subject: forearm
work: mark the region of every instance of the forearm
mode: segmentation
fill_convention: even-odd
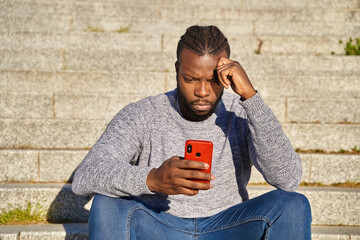
[[[147,194],[151,193],[146,186],[146,178],[151,168],[147,167],[134,166],[126,162],[113,159],[102,150],[100,154],[93,148],[85,158],[75,173],[72,188],[75,193],[81,195],[87,195],[100,194],[112,197],[117,197],[133,195],[137,196],[143,194]]]
[[[250,154],[250,157],[254,165],[262,174],[267,182],[279,189],[292,191],[296,190],[301,180],[302,168],[301,160],[293,148],[290,141],[286,136],[282,129],[280,124],[270,108],[265,105],[259,94],[256,94],[254,97],[241,103],[246,111],[248,118],[249,133],[248,136],[248,146]]]
[[[147,131],[145,130],[146,126],[141,119],[139,114],[135,111],[139,108],[133,104],[126,107],[116,115],[107,127],[105,131],[79,166],[74,176],[73,185],[73,190],[76,194],[83,195],[102,194],[107,196],[114,197],[151,193],[148,189],[146,183],[146,178],[150,169],[144,161],[141,166],[135,166],[141,154],[143,142],[143,138]]]

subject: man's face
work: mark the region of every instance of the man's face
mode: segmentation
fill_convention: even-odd
[[[177,73],[177,84],[179,104],[181,111],[185,118],[191,121],[201,121],[207,119],[214,112],[223,92],[223,87],[218,80],[215,70],[220,57],[228,57],[225,50],[216,55],[206,55],[200,56],[188,49],[184,48],[180,55],[180,60],[175,65]]]

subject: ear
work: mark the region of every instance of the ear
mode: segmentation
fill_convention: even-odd
[[[175,64],[176,76],[176,80],[178,80],[179,64],[180,65],[179,61],[176,61]]]
[[[175,64],[176,73],[178,73],[180,64],[179,61],[176,61]]]

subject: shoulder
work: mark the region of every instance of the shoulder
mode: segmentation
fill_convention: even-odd
[[[163,93],[153,96],[149,96],[140,100],[136,102],[130,103],[124,107],[124,108],[119,111],[115,118],[126,118],[130,120],[139,119],[146,119],[147,121],[158,112],[158,113],[164,109],[165,108],[169,106],[173,93],[173,91],[165,93]]]
[[[164,106],[168,106],[173,94],[173,91],[165,93],[163,93],[153,96],[149,96],[136,102],[131,103],[126,106],[123,110],[127,111],[131,110],[137,112],[145,114],[159,108],[163,108]]]
[[[153,96],[149,96],[136,102],[131,103],[127,105],[118,112],[110,122],[107,127],[106,131],[111,132],[120,132],[124,131],[129,132],[134,136],[143,137],[148,131],[149,127],[154,120],[157,116],[157,112],[161,110],[161,106],[165,104],[166,100],[169,102],[167,95],[164,93]]]

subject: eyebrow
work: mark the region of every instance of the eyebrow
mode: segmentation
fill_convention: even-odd
[[[200,78],[195,77],[189,74],[183,73],[183,75],[182,73],[183,77],[185,77],[194,79],[199,80]]]
[[[183,75],[183,77],[191,78],[196,80],[200,80],[200,78],[192,76],[192,75],[185,73],[181,74]],[[211,80],[216,79],[216,77],[214,74],[213,77],[206,80]]]

